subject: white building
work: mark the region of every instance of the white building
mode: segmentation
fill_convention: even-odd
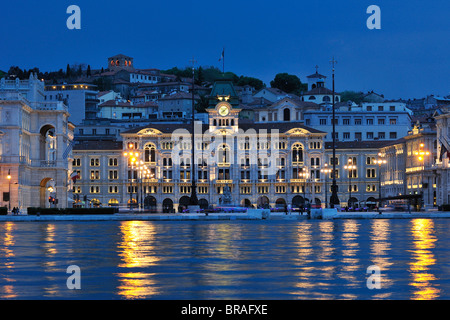
[[[411,130],[411,118],[412,112],[408,109],[404,103],[395,102],[371,103],[363,103],[359,106],[351,103],[340,103],[335,105],[335,119],[336,137],[337,141],[358,141],[391,140],[395,140],[407,135],[409,130]],[[313,127],[328,133],[326,140],[331,142],[332,138],[332,106],[325,106],[322,110],[304,111],[304,117],[305,125]]]
[[[95,85],[89,84],[84,84],[63,84],[47,85],[45,86],[44,99],[49,102],[62,101],[68,106],[68,110],[70,114],[70,121],[76,125],[80,124],[83,119],[94,119],[97,117],[99,100],[97,99],[98,92]]]
[[[73,139],[74,126],[69,121],[69,112],[62,101],[44,101],[44,83],[38,79],[32,74],[28,80],[19,80],[11,81],[3,79],[0,82],[0,191],[0,206],[19,207],[23,212],[28,207],[49,207],[48,197],[58,199],[58,203],[51,206],[68,207],[70,194],[68,192],[70,161],[71,154],[69,145]]]

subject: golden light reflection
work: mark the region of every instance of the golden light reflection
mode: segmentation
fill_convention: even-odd
[[[155,237],[156,231],[153,223],[142,221],[124,221],[120,226],[122,240],[118,245],[118,251],[121,261],[118,267],[125,268],[131,271],[118,274],[120,284],[117,286],[118,294],[128,299],[143,298],[147,298],[158,293],[158,288],[153,278],[154,274],[147,272],[137,272],[135,268],[149,268],[156,265],[160,259],[157,255],[157,249],[155,245]]]
[[[355,220],[347,220],[343,223],[342,238],[342,243],[343,247],[342,254],[342,260],[343,266],[341,272],[338,273],[338,276],[342,279],[347,280],[347,287],[356,287],[361,286],[356,275],[360,267],[359,264],[358,253],[360,246],[358,241],[359,223]],[[353,294],[345,294],[341,296],[344,299],[357,299],[357,296]]]
[[[297,236],[294,247],[296,248],[298,253],[295,259],[296,270],[295,274],[296,282],[293,287],[298,288],[289,294],[295,295],[301,298],[308,296],[309,291],[304,290],[322,285],[319,282],[313,283],[312,279],[315,279],[315,268],[311,265],[309,263],[313,262],[312,232],[310,223],[302,223],[297,226],[296,234]]]
[[[5,258],[14,257],[15,255],[13,250],[12,249],[15,243],[14,237],[12,232],[15,226],[14,223],[10,222],[6,222],[4,226],[4,230],[1,249],[1,256]],[[9,264],[4,265],[9,268],[12,266]]]
[[[14,258],[15,254],[13,250],[14,244],[15,246],[15,241],[13,232],[15,228],[15,224],[12,222],[6,222],[2,230],[0,238],[0,257],[2,257],[0,265],[1,268],[12,269],[14,268],[14,262],[8,258]],[[2,277],[0,279],[0,283],[3,283],[0,286],[0,298],[5,299],[9,299],[16,298],[17,294],[15,293],[15,289],[13,284],[15,281],[7,276],[7,274],[2,273]]]
[[[436,237],[435,238],[434,221],[431,219],[413,219],[411,230],[414,240],[413,260],[410,264],[410,269],[413,279],[410,285],[416,289],[412,298],[415,300],[430,300],[438,298],[440,294],[440,291],[433,282],[438,279],[433,274],[429,272],[430,268],[436,264],[436,260],[431,250],[435,247]]]
[[[389,288],[392,284],[392,280],[388,276],[390,267],[394,264],[390,260],[391,242],[390,238],[391,230],[391,221],[388,219],[376,219],[371,221],[370,247],[372,259],[371,257],[372,264],[377,266],[380,268],[382,276],[380,278],[381,283],[380,284],[383,289]],[[388,299],[392,294],[390,291],[389,293],[383,292],[384,293],[374,295],[373,298],[378,299]]]
[[[53,258],[52,260],[51,258],[58,253],[55,243],[55,225],[53,224],[48,224],[45,229],[45,236],[43,244],[42,244],[46,258],[50,258],[43,264],[47,267],[52,267],[56,265],[56,263]]]

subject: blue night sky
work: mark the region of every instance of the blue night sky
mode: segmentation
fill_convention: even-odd
[[[221,68],[220,54],[225,45],[225,69],[237,74],[260,78],[268,85],[277,72],[286,72],[297,75],[305,83],[306,76],[315,72],[315,65],[319,65],[319,72],[327,76],[327,87],[331,87],[331,57],[336,57],[336,90],[373,90],[390,98],[419,98],[429,94],[450,95],[450,0],[419,1],[415,0],[352,0],[292,1],[282,0],[166,1],[162,0],[130,1],[65,0],[49,1],[22,0],[17,1],[2,1],[0,24],[0,70],[7,71],[12,64],[27,69],[37,66],[43,71],[65,70],[66,64],[83,63],[90,64],[92,69],[106,68],[107,57],[120,53],[134,57],[135,67],[167,69],[174,66],[186,67],[193,55],[201,66],[213,65]],[[81,30],[70,30],[66,28],[67,7],[74,4],[81,8]],[[381,8],[381,30],[370,30],[366,27],[367,7],[374,4]]]

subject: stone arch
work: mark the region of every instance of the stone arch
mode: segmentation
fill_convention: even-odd
[[[173,205],[173,200],[169,198],[165,198],[162,203],[163,213],[172,213],[173,211],[174,206]]]

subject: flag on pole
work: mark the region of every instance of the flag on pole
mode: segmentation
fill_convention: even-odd
[[[72,150],[73,146],[73,141],[70,141],[68,146],[66,148],[63,154],[63,159],[67,159],[67,158],[69,154]]]
[[[70,174],[70,178],[75,185],[77,179],[80,179],[80,177],[78,173],[76,172],[78,171],[73,171],[71,175]]]
[[[225,51],[224,47],[220,58],[219,57],[219,61],[223,60],[224,58],[224,49]]]

